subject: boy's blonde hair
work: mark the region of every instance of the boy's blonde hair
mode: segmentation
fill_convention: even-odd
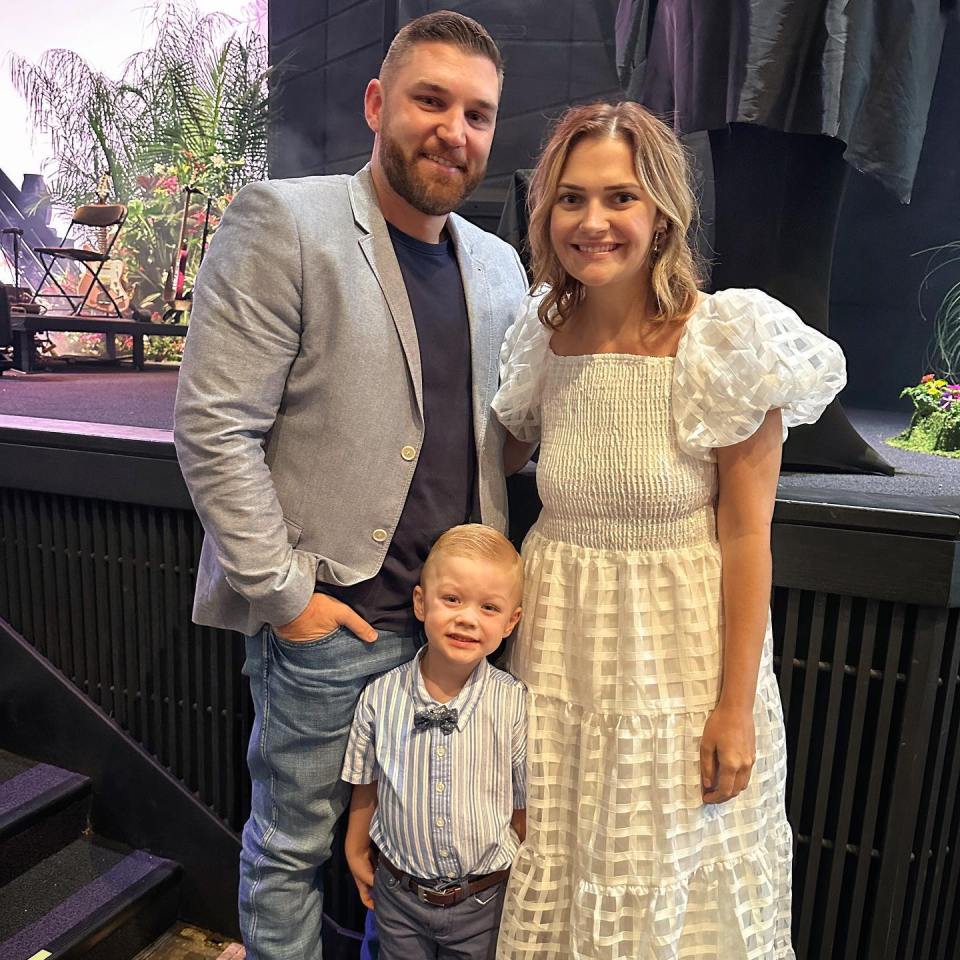
[[[454,556],[467,559],[484,559],[501,565],[512,573],[515,579],[518,601],[522,591],[522,561],[513,544],[500,532],[486,525],[475,523],[469,523],[453,527],[444,532],[434,543],[423,566],[421,574],[421,583],[428,577],[432,569],[442,557]]]
[[[625,102],[614,104],[599,102],[570,108],[558,121],[537,164],[530,185],[528,202],[530,213],[528,239],[534,276],[531,291],[546,285],[550,288],[541,301],[538,310],[540,321],[556,330],[570,317],[584,297],[583,284],[566,272],[554,251],[550,235],[551,219],[561,175],[572,149],[585,138],[622,140],[630,147],[638,180],[667,222],[659,254],[652,259],[651,282],[659,319],[666,322],[685,320],[697,303],[702,274],[687,236],[697,213],[686,152],[672,130],[637,103]]]

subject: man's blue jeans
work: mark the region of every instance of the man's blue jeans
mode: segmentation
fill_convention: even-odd
[[[241,929],[248,960],[321,960],[322,896],[318,868],[329,858],[334,825],[349,801],[349,786],[339,779],[346,743],[358,696],[369,679],[413,658],[420,638],[381,632],[377,641],[369,645],[344,628],[311,642],[294,643],[280,639],[268,626],[247,639],[247,654],[243,672],[249,679],[256,712],[247,756],[252,782],[251,816],[243,829],[239,899]]]

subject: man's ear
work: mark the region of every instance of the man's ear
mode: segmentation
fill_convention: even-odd
[[[377,78],[372,78],[368,84],[364,96],[364,114],[368,127],[375,133],[380,133],[380,120],[384,96],[381,81]]]
[[[504,639],[511,634],[520,619],[522,612],[522,608],[518,606],[511,616],[505,628],[505,632],[503,634]]]
[[[414,587],[413,594],[413,607],[416,618],[422,622],[425,620],[424,601],[424,594],[421,586],[418,584]]]

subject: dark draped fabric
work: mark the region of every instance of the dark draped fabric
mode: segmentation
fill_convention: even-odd
[[[857,170],[873,175],[903,202],[909,202],[922,143],[948,15],[956,15],[957,0],[620,0],[617,21],[617,62],[626,96],[641,103],[672,124],[679,134],[718,129],[737,121],[788,133],[829,135],[845,143],[844,159]]]

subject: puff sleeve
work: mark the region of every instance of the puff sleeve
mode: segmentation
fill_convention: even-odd
[[[506,429],[520,441],[532,443],[540,440],[540,402],[541,390],[549,349],[550,330],[540,322],[537,311],[540,300],[539,296],[527,296],[521,305],[517,318],[507,331],[500,355],[500,387],[492,402],[493,413]]]
[[[838,345],[802,322],[793,310],[761,291],[732,289],[713,294],[690,318],[677,352],[672,395],[672,410],[681,449],[699,459],[712,459],[714,448],[732,445],[749,438],[760,426],[768,411],[781,409],[784,440],[789,427],[815,422],[846,383],[845,359]]]

